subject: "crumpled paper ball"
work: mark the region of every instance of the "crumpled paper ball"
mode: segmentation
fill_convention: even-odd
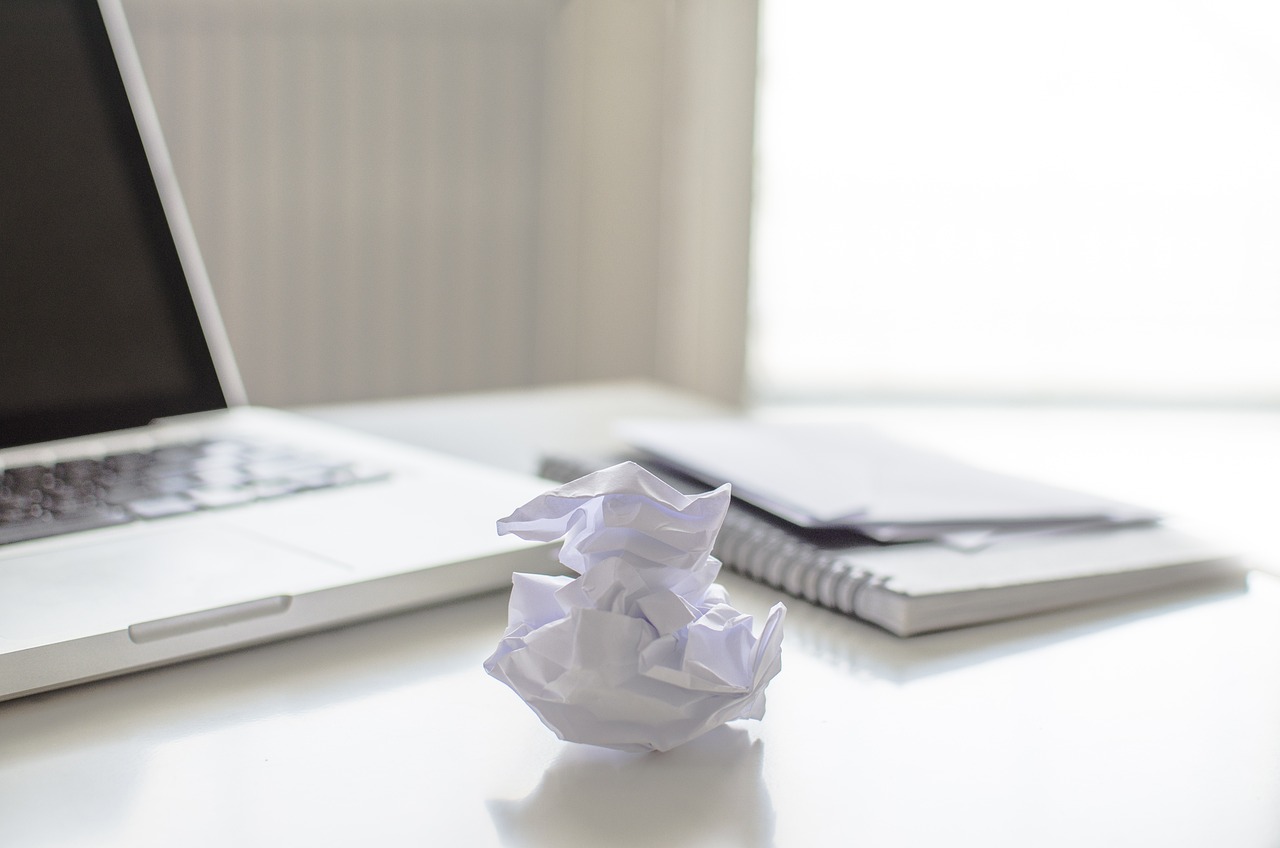
[[[730,503],[729,485],[695,496],[685,495],[634,463],[626,462],[581,478],[539,496],[498,523],[498,532],[536,541],[564,540],[558,557],[577,577],[514,573],[507,630],[496,651],[483,663],[487,672],[513,689],[561,739],[633,752],[669,750],[731,720],[762,718],[765,708],[765,687],[780,670],[784,605],[773,606],[758,638],[752,632],[753,619],[730,606],[726,590],[715,582],[721,563],[709,554]]]

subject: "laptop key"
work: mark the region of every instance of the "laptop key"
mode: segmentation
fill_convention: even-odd
[[[121,505],[126,505],[131,502],[140,501],[156,497],[161,493],[149,485],[129,482],[109,488],[103,495],[103,500],[110,504]]]
[[[248,503],[258,499],[258,494],[252,486],[234,485],[226,486],[210,485],[194,488],[184,494],[190,498],[202,508],[217,508]]]
[[[139,518],[147,519],[175,515],[194,511],[200,507],[194,500],[181,495],[168,494],[141,500],[132,501],[126,504],[127,509]]]

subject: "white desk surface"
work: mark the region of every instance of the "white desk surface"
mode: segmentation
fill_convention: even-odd
[[[1244,591],[1204,588],[904,640],[797,600],[788,601],[783,671],[770,687],[765,720],[727,727],[667,754],[631,755],[559,742],[507,688],[480,669],[504,628],[506,598],[499,594],[0,705],[0,846],[302,845],[747,846],[1280,846],[1280,579],[1259,570]],[[982,459],[1171,509],[1240,541],[1264,567],[1277,564],[1280,414],[864,409],[807,413],[859,417]],[[533,462],[539,446],[603,445],[610,415],[704,411],[702,404],[640,384],[373,405],[316,414],[517,467]],[[724,573],[735,605],[760,616],[780,593]]]

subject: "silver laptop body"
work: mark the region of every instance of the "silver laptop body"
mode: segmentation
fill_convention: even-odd
[[[14,332],[0,332],[0,679],[0,700],[236,648],[509,585],[511,571],[549,571],[556,567],[547,549],[496,536],[493,522],[546,487],[540,481],[352,433],[288,413],[247,406],[118,0],[18,0],[0,7],[0,251],[0,311]],[[76,501],[98,510],[86,520],[62,504]],[[35,521],[61,521],[69,515],[71,532]],[[109,482],[86,482],[86,468]],[[185,488],[164,489],[182,475]]]

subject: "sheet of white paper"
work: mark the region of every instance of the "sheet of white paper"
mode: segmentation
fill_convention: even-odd
[[[484,668],[515,691],[561,739],[629,751],[668,750],[733,719],[761,719],[765,709],[764,689],[781,668],[783,604],[773,606],[758,638],[752,631],[752,617],[734,610],[723,587],[714,582],[721,564],[709,553],[729,505],[729,487],[694,496],[684,495],[633,463],[624,463],[587,476],[543,494],[498,522],[498,531],[544,542],[564,538],[559,559],[579,577],[514,574],[507,632]]]
[[[732,482],[736,496],[802,526],[854,526],[881,540],[921,538],[912,525],[984,525],[995,529],[1008,523],[1046,521],[1146,520],[1157,517],[1151,512],[1126,504],[978,468],[943,455],[903,444],[869,428],[855,425],[764,423],[741,418],[687,420],[634,420],[621,423],[618,434],[632,445],[709,483]],[[928,533],[946,532],[941,526]]]

